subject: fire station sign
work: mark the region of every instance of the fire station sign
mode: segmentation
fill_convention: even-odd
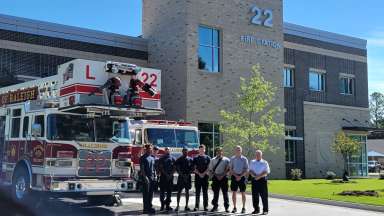
[[[12,91],[2,94],[0,94],[0,106],[4,106],[2,105],[17,103],[30,100],[36,100],[38,96],[38,87],[34,87],[30,88],[22,89],[20,90]]]

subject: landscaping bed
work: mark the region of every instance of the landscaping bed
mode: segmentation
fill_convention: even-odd
[[[384,206],[384,181],[377,179],[353,179],[348,183],[332,182],[332,180],[314,179],[295,181],[289,180],[269,180],[268,185],[269,189],[269,193],[310,198],[314,198],[347,202],[372,205]],[[246,190],[251,193],[251,186],[249,185]],[[370,191],[370,193],[361,193],[355,191],[366,191]],[[354,191],[356,192],[348,193],[348,191]],[[368,195],[370,194],[375,194],[375,196]],[[339,195],[343,193],[348,195]]]

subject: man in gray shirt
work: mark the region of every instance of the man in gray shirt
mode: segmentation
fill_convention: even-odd
[[[214,193],[214,196],[212,202],[213,207],[211,211],[212,212],[216,212],[218,209],[218,203],[220,188],[223,194],[223,195],[225,211],[228,213],[229,211],[228,185],[228,181],[227,174],[229,170],[229,166],[230,160],[226,157],[224,157],[223,149],[219,147],[219,148],[216,149],[216,157],[213,158],[210,162],[209,169],[208,167],[211,177],[212,175],[212,189]]]
[[[242,209],[241,213],[244,214],[246,210],[245,209],[246,197],[245,193],[246,189],[246,177],[248,173],[248,159],[244,156],[242,154],[242,147],[240,146],[236,146],[234,150],[235,155],[231,157],[230,162],[231,183],[232,199],[234,208],[233,209],[232,213],[236,213],[237,212],[236,203],[236,199],[237,191],[240,190],[242,197]]]

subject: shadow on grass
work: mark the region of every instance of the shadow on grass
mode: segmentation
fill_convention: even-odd
[[[351,184],[355,184],[359,182],[353,181],[344,182],[342,181],[337,181],[331,180],[333,181],[325,182],[319,182],[313,183],[311,184],[318,185],[340,185]]]

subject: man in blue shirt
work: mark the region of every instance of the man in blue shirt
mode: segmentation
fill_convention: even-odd
[[[177,186],[178,191],[177,194],[177,206],[175,210],[176,211],[180,210],[179,209],[179,205],[181,193],[184,188],[185,190],[185,196],[186,200],[185,211],[190,211],[190,208],[188,207],[189,197],[189,191],[191,188],[191,174],[193,170],[193,159],[188,156],[188,150],[187,148],[183,148],[182,152],[182,156],[181,156],[177,159],[175,163],[176,169],[178,173]]]
[[[166,146],[164,150],[165,151],[164,155],[159,159],[159,163],[160,183],[159,185],[160,189],[160,195],[161,209],[159,210],[163,211],[165,206],[165,208],[168,211],[174,210],[170,207],[171,200],[171,196],[173,183],[173,177],[175,170],[175,159],[174,157],[170,155],[170,149]],[[165,193],[167,194],[165,199]]]
[[[140,169],[141,177],[143,180],[143,214],[146,214],[151,213],[151,214],[155,213],[155,209],[152,207],[153,191],[155,176],[155,161],[152,155],[152,146],[148,144],[144,146],[144,148],[145,153],[140,157]]]

